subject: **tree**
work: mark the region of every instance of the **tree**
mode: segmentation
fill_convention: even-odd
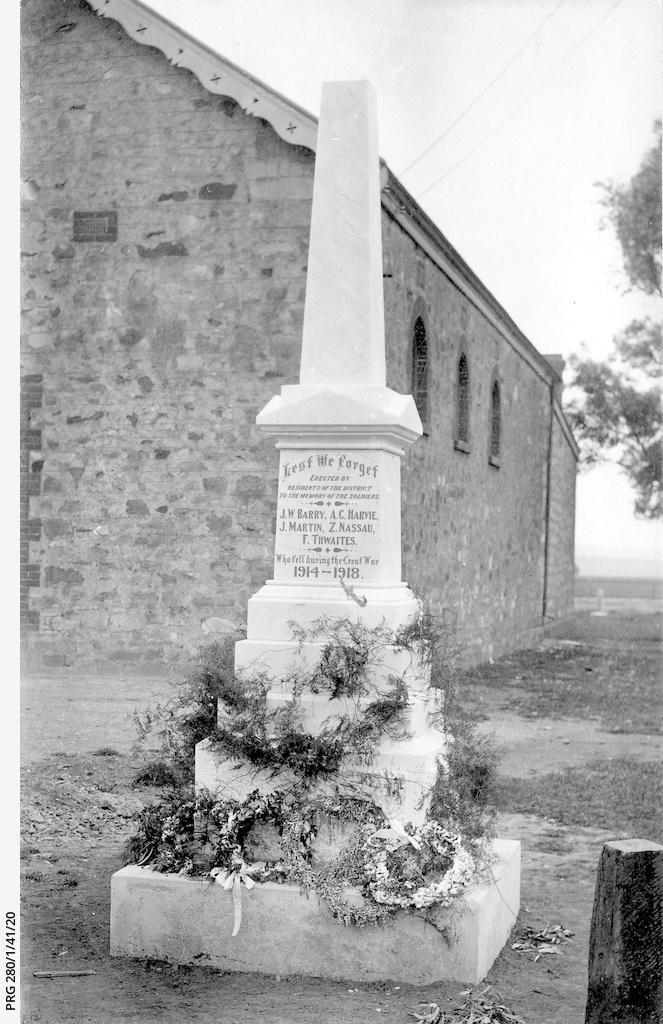
[[[626,186],[611,182],[598,184],[604,194],[602,201],[608,212],[608,220],[612,225],[621,247],[625,272],[632,289],[638,289],[649,295],[661,294],[661,245],[662,237],[661,162],[661,120],[654,123],[654,131],[657,141],[646,153],[637,172]]]
[[[626,474],[635,490],[635,515],[654,520],[663,516],[661,481],[663,467],[663,447],[660,380],[662,373],[662,326],[648,318],[633,321],[615,336],[611,353],[607,361],[592,360],[584,351],[570,358],[572,397],[568,413],[581,449],[581,460],[587,467],[612,458]],[[661,293],[661,121],[653,126],[659,143],[646,153],[637,172],[628,184],[619,186],[611,183],[601,185],[609,217],[621,246],[625,270],[631,289],[652,296]]]

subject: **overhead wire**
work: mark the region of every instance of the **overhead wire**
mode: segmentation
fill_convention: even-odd
[[[417,195],[418,200],[422,198],[432,189],[449,176],[492,137],[527,104],[531,98],[547,84],[550,80],[571,58],[620,4],[623,0],[616,0],[602,15],[592,27],[536,87],[530,91],[518,105],[471,149],[444,173]]]
[[[549,12],[537,26],[534,31],[516,51],[509,60],[501,69],[446,128],[442,133],[433,140],[428,147],[415,158],[409,165],[399,172],[399,178],[407,173],[452,131],[452,130],[474,107],[486,94],[492,87],[511,67],[522,53],[539,34],[545,25],[556,13],[567,0],[558,0],[553,10]]]

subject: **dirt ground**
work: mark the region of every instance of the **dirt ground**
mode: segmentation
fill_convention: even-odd
[[[460,1000],[461,982],[423,987],[389,984],[372,985],[215,972],[204,968],[177,967],[155,962],[111,959],[108,952],[110,875],[121,866],[121,846],[132,830],[131,816],[155,791],[132,789],[130,781],[139,759],[129,751],[133,735],[128,715],[168,690],[159,679],[28,679],[22,689],[22,1013],[25,1022],[114,1024],[125,1021],[214,1024],[249,1024],[261,1019],[274,1024],[351,1024],[382,1020],[404,1023],[431,1001],[450,1013]],[[480,718],[480,730],[493,733],[504,750],[500,768],[503,778],[537,778],[557,770],[615,757],[660,760],[663,744],[660,721],[660,694],[649,725],[641,710],[627,728],[620,721],[620,694],[661,663],[660,616],[613,613],[599,619],[586,613],[535,650],[472,671],[462,680],[464,704]],[[499,817],[498,835],[523,841],[522,910],[514,934],[524,926],[564,925],[573,935],[555,955],[534,956],[506,946],[485,981],[528,1024],[580,1024],[584,1019],[588,940],[597,865],[603,843],[626,833],[563,825],[552,819],[506,810]],[[578,693],[590,683],[610,694],[613,717],[583,705]],[[46,970],[91,970],[95,973],[77,978],[38,979],[32,972]]]

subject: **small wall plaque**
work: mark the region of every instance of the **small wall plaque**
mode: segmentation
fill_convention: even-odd
[[[117,211],[107,211],[83,212],[75,211],[73,215],[73,242],[113,242],[117,240]]]

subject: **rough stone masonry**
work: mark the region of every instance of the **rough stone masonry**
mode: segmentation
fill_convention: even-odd
[[[246,113],[232,96],[212,94],[192,72],[169,63],[174,29],[161,41],[159,15],[150,14],[151,44],[134,42],[121,25],[77,0],[28,0],[22,5],[23,101],[22,374],[26,396],[22,434],[22,610],[26,664],[37,669],[157,671],[180,668],[209,636],[202,627],[216,618],[242,623],[249,595],[271,575],[270,533],[277,502],[277,459],[258,435],[254,418],[276,390],[298,379],[313,182],[313,151],[280,138],[270,123]],[[403,575],[452,629],[467,661],[528,644],[547,620],[570,609],[573,581],[574,450],[555,391],[560,378],[383,164],[381,202],[387,384],[398,393],[413,393],[414,329],[426,337],[424,439],[403,457]],[[456,447],[457,362],[463,352],[469,363],[469,443]],[[490,462],[491,389],[497,380],[501,390],[501,455],[498,466]],[[227,76],[228,66],[218,57],[216,77]],[[126,9],[145,18],[145,9],[127,2]]]

